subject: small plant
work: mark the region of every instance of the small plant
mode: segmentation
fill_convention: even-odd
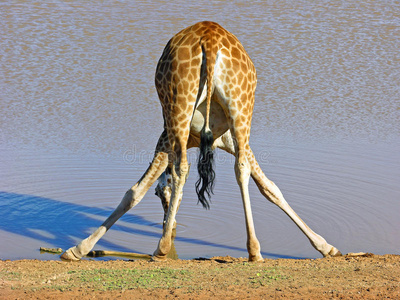
[[[270,284],[275,281],[288,279],[290,277],[282,275],[274,268],[270,268],[256,273],[256,275],[249,278],[251,284],[259,285],[263,286],[269,284]]]

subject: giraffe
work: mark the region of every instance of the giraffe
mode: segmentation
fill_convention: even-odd
[[[200,147],[198,165],[199,179],[196,184],[196,190],[200,202],[205,208],[209,208],[208,201],[212,191],[215,174],[213,168],[213,149],[220,148],[235,156],[235,173],[237,182],[240,188],[246,224],[248,257],[249,261],[263,261],[260,249],[260,244],[256,236],[250,202],[248,186],[250,175],[263,196],[283,210],[307,237],[314,248],[324,256],[337,256],[342,255],[338,249],[327,243],[325,239],[310,229],[288,204],[278,187],[264,175],[249,145],[250,131],[257,79],[255,68],[249,56],[237,38],[215,22],[204,21],[195,24],[181,31],[169,40],[157,65],[155,77],[155,83],[163,113],[164,129],[158,141],[152,162],[140,180],[126,192],[121,202],[115,210],[93,234],[65,252],[61,257],[68,260],[79,260],[88,253],[111,226],[126,212],[138,204],[151,186],[158,179],[156,193],[161,199],[165,210],[163,232],[153,256],[153,260],[164,260],[171,248],[172,231],[176,225],[176,216],[182,196],[182,190],[188,174],[187,150],[192,147]]]

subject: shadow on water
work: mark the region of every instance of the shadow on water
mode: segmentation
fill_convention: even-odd
[[[85,206],[32,195],[19,194],[6,192],[0,192],[0,230],[37,240],[45,244],[66,249],[76,244],[78,239],[78,241],[87,237],[87,233],[101,225],[100,216],[105,220],[111,213],[113,209],[108,209]],[[162,228],[162,224],[151,222],[140,216],[130,214],[123,216],[120,220],[125,224],[145,226],[150,230],[140,229],[134,228],[116,223],[112,228],[114,230],[142,236],[161,238]],[[243,248],[230,246],[193,238],[180,237],[176,236],[175,242],[187,243],[200,246],[208,246],[237,251],[248,252]],[[127,248],[102,239],[98,243],[95,248],[104,247],[117,251],[141,253],[139,251],[131,248]],[[274,253],[262,252],[263,257],[276,258],[290,258],[299,259],[304,257],[297,257],[282,255]],[[159,233],[151,231],[157,229]]]

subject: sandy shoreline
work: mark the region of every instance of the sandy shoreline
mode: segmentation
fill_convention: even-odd
[[[347,299],[400,299],[400,255],[377,255],[369,254],[363,257],[352,257],[348,256],[314,259],[295,260],[291,259],[266,259],[260,263],[248,263],[245,258],[220,257],[204,260],[168,260],[163,262],[133,261],[126,260],[108,261],[87,260],[78,262],[46,261],[32,260],[0,261],[0,299],[71,299],[75,298],[84,299],[134,299],[174,298],[183,299],[236,299],[255,298],[318,299],[336,298]]]

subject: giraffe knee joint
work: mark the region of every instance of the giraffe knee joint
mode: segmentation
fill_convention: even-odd
[[[251,171],[248,165],[249,164],[247,164],[243,162],[238,162],[235,166],[235,168],[236,176],[241,179],[244,179],[249,177]]]
[[[181,164],[179,167],[180,175],[183,176],[183,174],[186,180],[186,175],[188,174],[189,170],[189,166],[186,162],[186,164]]]
[[[140,200],[138,201],[135,191],[133,189],[129,189],[125,194],[123,198],[122,202],[124,205],[124,211],[127,211],[136,205]]]

